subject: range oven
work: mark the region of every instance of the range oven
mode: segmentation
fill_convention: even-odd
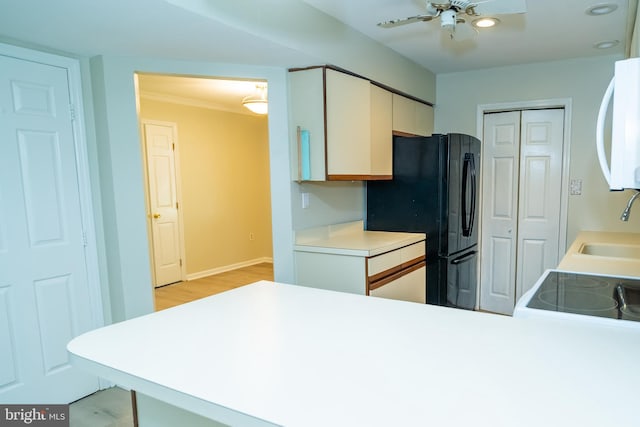
[[[514,312],[514,317],[542,317],[584,321],[628,327],[640,328],[640,282],[638,278],[570,272],[558,270],[547,270],[530,290],[523,295],[516,305]]]

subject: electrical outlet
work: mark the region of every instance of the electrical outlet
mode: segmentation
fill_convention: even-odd
[[[307,209],[309,206],[309,193],[301,193],[302,207],[302,209]]]

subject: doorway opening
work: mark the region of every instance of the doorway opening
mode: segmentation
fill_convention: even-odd
[[[254,113],[243,106],[242,100],[255,94],[258,86],[266,89],[265,81],[136,73],[138,113],[145,164],[145,186],[149,243],[156,306],[157,310],[263,279],[273,280],[273,258],[271,220],[268,123],[267,116]]]

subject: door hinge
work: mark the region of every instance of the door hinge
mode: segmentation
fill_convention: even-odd
[[[181,267],[183,266],[183,262],[181,258],[179,261],[180,268]]]
[[[179,209],[179,204],[180,203],[176,202],[176,209]]]
[[[84,247],[88,246],[88,240],[86,231],[83,230],[82,233],[82,243]]]
[[[175,143],[172,143],[172,151],[175,151]]]
[[[73,104],[69,104],[70,117],[72,121],[76,120],[76,114],[75,107]]]

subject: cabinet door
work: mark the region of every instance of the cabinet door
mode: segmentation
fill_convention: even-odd
[[[322,68],[314,68],[289,73],[290,106],[291,123],[290,138],[292,149],[292,159],[297,159],[291,162],[292,177],[297,180],[302,174],[300,170],[302,160],[297,141],[297,127],[309,132],[309,157],[310,181],[322,181],[326,180],[324,101],[324,80]]]
[[[416,102],[416,134],[422,136],[431,136],[433,132],[434,126],[434,111],[432,106],[418,102]]]
[[[296,284],[298,285],[322,289],[366,295],[366,265],[364,257],[326,253],[295,251]]]
[[[433,109],[431,106],[397,94],[393,94],[393,130],[402,134],[424,136],[428,136],[432,134],[434,121],[433,114]]]
[[[398,94],[393,94],[392,121],[393,130],[403,133],[410,134],[415,134],[414,132],[415,112],[414,101]]]
[[[398,300],[422,303],[426,303],[426,267],[423,262],[422,267],[409,272],[386,284],[370,291],[369,294],[371,296]]]
[[[381,178],[386,178],[391,179],[392,175],[392,158],[393,154],[392,141],[392,93],[386,90],[372,84],[370,85],[371,95],[371,152],[370,171],[371,175]]]
[[[370,81],[329,69],[326,69],[326,135],[327,175],[328,179],[348,179],[351,175],[355,179],[363,179],[356,176],[370,176],[371,142],[370,108],[371,100]]]

